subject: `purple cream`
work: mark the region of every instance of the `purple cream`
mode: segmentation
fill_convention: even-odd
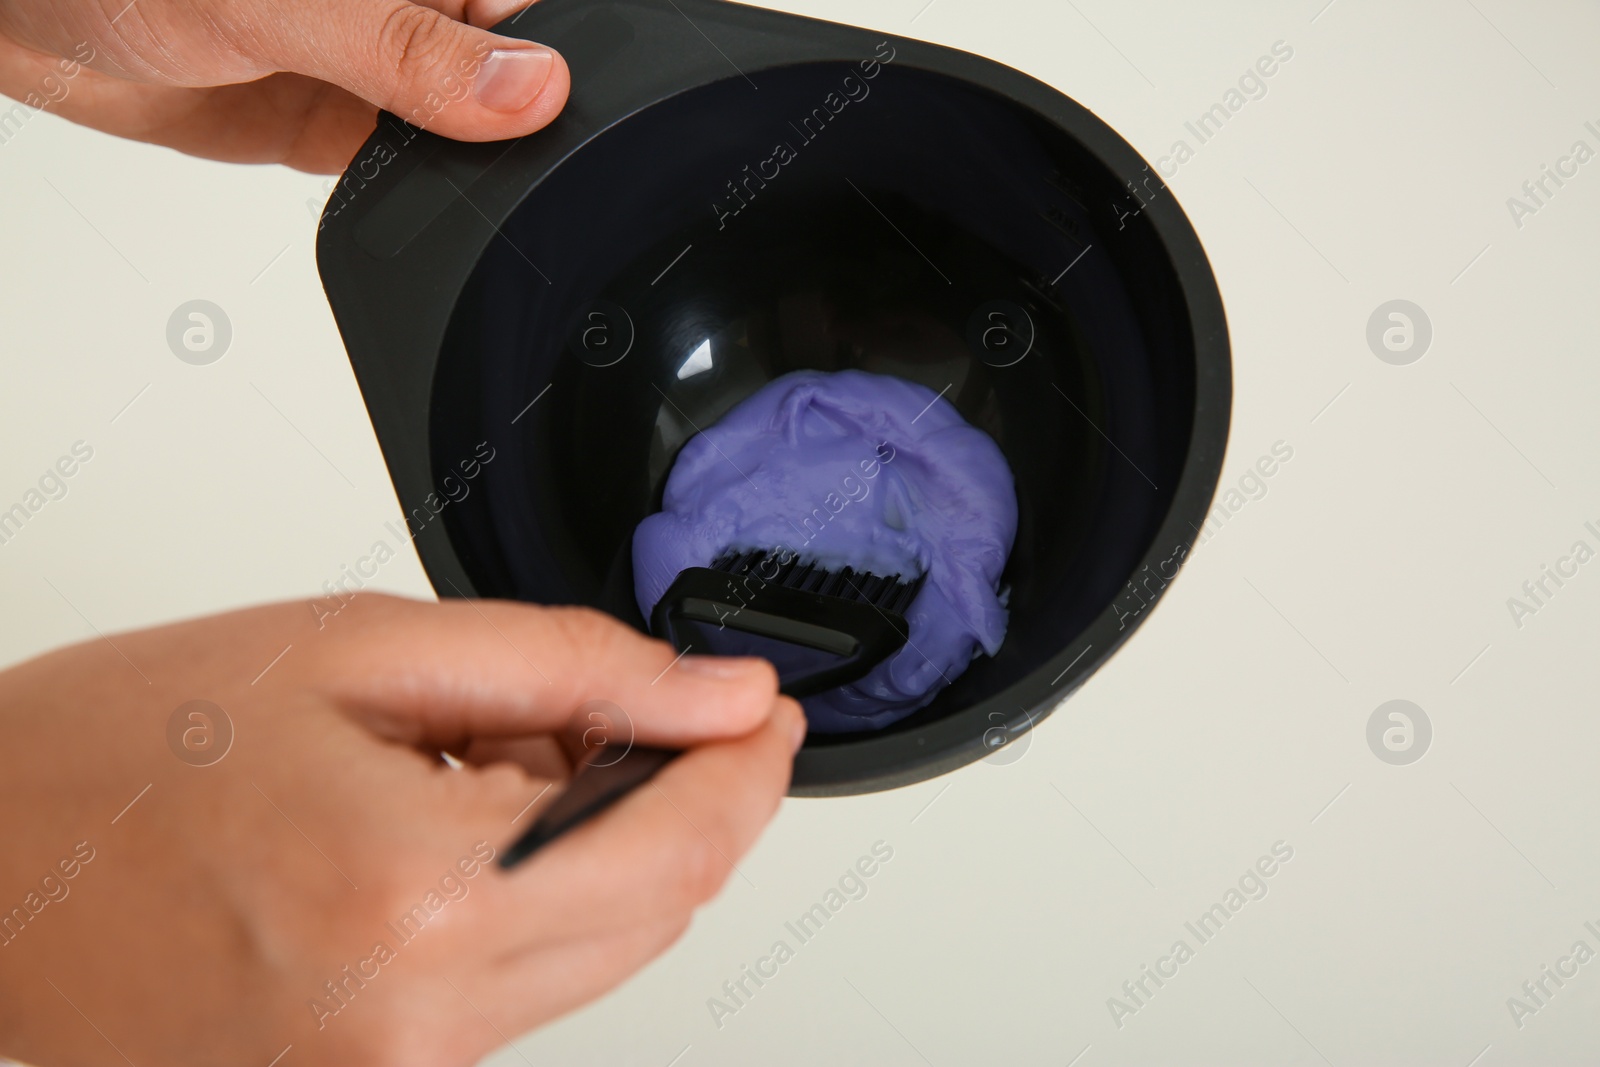
[[[882,575],[928,575],[906,615],[910,625],[908,643],[859,681],[803,701],[811,728],[821,733],[879,729],[930,703],[940,688],[962,673],[979,650],[993,656],[1004,638],[1008,615],[997,586],[1017,532],[1017,508],[1011,472],[997,445],[930,389],[900,379],[853,370],[833,373],[797,371],[770,382],[684,446],[666,483],[662,511],[643,520],[633,540],[636,597],[646,618],[682,569],[709,565],[728,549],[788,551],[833,570],[848,566]]]

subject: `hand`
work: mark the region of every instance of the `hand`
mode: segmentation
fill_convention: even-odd
[[[715,894],[781,800],[805,721],[764,660],[674,660],[673,650],[595,612],[488,602],[426,604],[361,593],[334,617],[289,603],[91,641],[0,672],[0,827],[0,1054],[45,1065],[268,1063],[291,1044],[283,1065],[468,1066],[501,1043],[608,990],[676,940],[696,906]],[[529,806],[571,766],[557,735],[576,708],[598,698],[628,711],[639,742],[689,750],[615,806],[506,873],[491,861],[558,791]],[[222,718],[168,720],[190,700],[212,701],[233,725],[230,747]],[[454,771],[438,755],[445,749],[468,762]]]
[[[233,163],[283,163],[302,170],[330,173],[341,171],[373,128],[378,106],[445,136],[472,142],[510,138],[542,128],[558,114],[568,97],[569,73],[561,55],[541,46],[487,32],[487,28],[528,5],[528,0],[158,0],[0,0],[0,93],[99,130]]]

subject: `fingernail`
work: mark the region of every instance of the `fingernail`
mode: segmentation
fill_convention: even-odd
[[[706,655],[685,655],[678,662],[679,668],[691,674],[720,681],[729,681],[747,678],[760,668],[761,660],[749,657],[730,657]]]
[[[796,720],[792,728],[791,749],[792,753],[797,753],[803,745],[808,735],[808,721],[802,713]]]
[[[548,79],[554,63],[553,53],[546,48],[538,48],[494,50],[483,62],[474,83],[474,94],[478,102],[485,107],[499,112],[516,113],[532,103]]]

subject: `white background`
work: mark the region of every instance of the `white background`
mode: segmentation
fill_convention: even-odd
[[[1518,229],[1505,201],[1600,122],[1599,15],[1591,4],[1469,0],[1120,4],[1102,0],[792,0],[777,7],[939,41],[993,57],[1047,80],[1100,115],[1154,161],[1277,40],[1295,55],[1170,182],[1210,253],[1231,322],[1237,397],[1225,487],[1281,439],[1295,455],[1194,557],[1155,614],[1010,766],[979,765],[908,789],[857,799],[793,801],[674,951],[610,997],[500,1053],[494,1064],[1079,1064],[1548,1064],[1600,1060],[1600,960],[1589,963],[1518,1029],[1505,1001],[1600,923],[1595,648],[1600,622],[1600,562],[1589,563],[1519,630],[1505,602],[1600,520],[1594,246],[1600,215],[1600,159],[1588,164]],[[0,510],[81,438],[95,456],[0,554],[4,662],[105,632],[272,599],[310,596],[369,547],[399,510],[315,272],[312,247],[324,180],[277,169],[222,166],[107,138],[40,115],[0,149],[5,248],[0,260]],[[1280,839],[1295,853],[1253,901],[1119,1029],[1106,1005],[1202,913]],[[714,1025],[706,1001],[758,957],[878,839],[895,857],[737,1014]],[[227,356],[206,368],[179,363],[164,340],[169,313],[194,297],[222,305],[235,330]],[[1432,348],[1409,367],[1380,362],[1364,339],[1369,314],[1395,297],[1417,302],[1433,321]],[[1425,708],[1435,737],[1420,763],[1391,767],[1367,749],[1367,717],[1393,697]],[[420,565],[407,555],[384,566],[378,587],[430,596]]]

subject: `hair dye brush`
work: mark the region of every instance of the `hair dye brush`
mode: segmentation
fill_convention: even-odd
[[[831,571],[786,550],[729,550],[708,566],[683,570],[653,610],[651,629],[682,652],[764,656],[779,670],[781,692],[798,700],[857,680],[905,644],[910,627],[905,615],[926,577],[882,576],[848,567]],[[677,752],[634,745],[616,762],[584,763],[564,793],[500,856],[499,865],[511,869],[554,840],[592,818],[656,774]]]
[[[883,576],[849,567],[833,570],[802,560],[793,550],[730,550],[708,566],[683,570],[652,611],[651,631],[683,652],[764,656],[779,670],[781,692],[796,699],[814,695],[859,679],[905,644],[910,629],[905,613],[922,586],[925,574]]]

